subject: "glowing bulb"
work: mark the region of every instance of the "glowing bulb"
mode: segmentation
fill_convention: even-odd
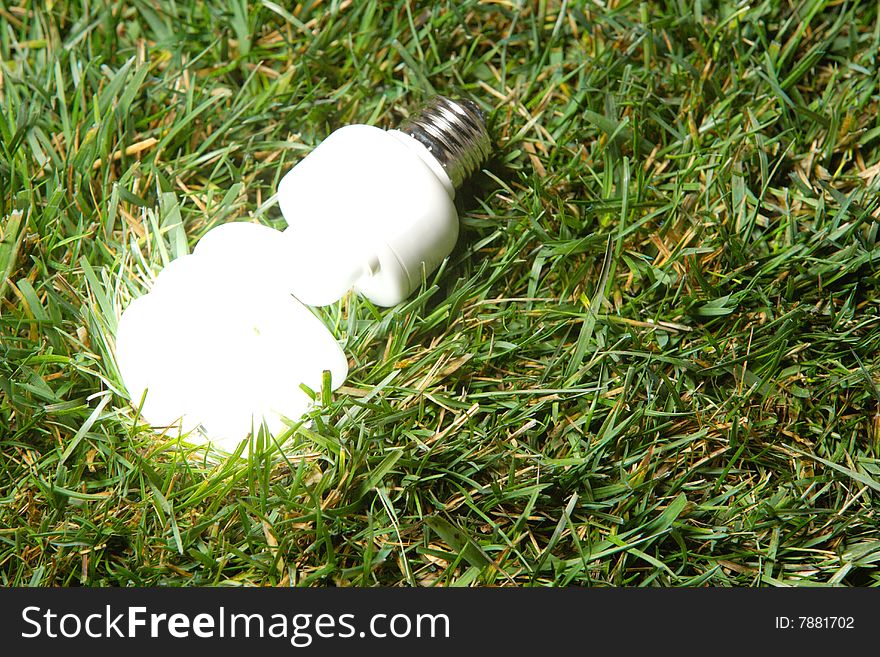
[[[489,152],[489,141],[482,115],[473,103],[436,97],[398,130],[387,131],[366,125],[351,125],[335,131],[282,179],[278,192],[279,206],[289,225],[284,232],[252,223],[230,223],[212,229],[199,241],[193,253],[174,260],[159,274],[150,293],[132,302],[118,322],[115,359],[134,406],[144,400],[142,414],[152,425],[203,431],[190,434],[190,441],[204,438],[229,451],[263,423],[275,435],[285,428],[284,418],[297,421],[312,404],[302,385],[319,392],[325,372],[329,372],[332,389],[340,387],[348,373],[347,359],[328,329],[302,304],[325,305],[338,300],[352,287],[378,305],[392,306],[406,298],[450,253],[458,236],[458,219],[453,200],[456,187],[482,164]]]
[[[346,379],[347,359],[326,326],[284,288],[283,233],[257,224],[231,223],[210,231],[191,255],[180,256],[161,271],[151,291],[130,304],[119,320],[116,336],[116,362],[133,404],[143,403],[142,416],[155,427],[173,427],[188,434],[189,442],[209,441],[228,452],[263,423],[274,436],[285,430],[285,419],[297,422],[312,404],[301,384],[317,392],[321,390],[324,370],[330,372],[331,387],[335,389]]]

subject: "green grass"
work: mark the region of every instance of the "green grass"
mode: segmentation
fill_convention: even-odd
[[[579,2],[305,2],[291,13],[272,2],[13,0],[0,13],[0,585],[526,585],[719,586],[880,584],[880,239],[879,19],[877,2]],[[488,114],[497,150],[459,197],[462,239],[442,271],[400,308],[380,309],[353,295],[320,312],[350,355],[351,378],[307,428],[291,429],[284,444],[238,459],[183,446],[176,436],[151,434],[127,403],[112,359],[113,329],[119,313],[166,261],[190,248],[212,225],[243,219],[284,226],[272,197],[279,178],[333,129],[355,121],[393,127],[434,91],[474,99]]]

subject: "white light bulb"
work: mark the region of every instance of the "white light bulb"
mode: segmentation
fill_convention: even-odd
[[[489,141],[482,115],[472,103],[436,97],[399,130],[386,131],[366,125],[351,125],[335,131],[282,179],[278,193],[279,205],[290,226],[283,232],[256,224],[239,222],[222,225],[207,232],[191,254],[175,259],[159,274],[151,291],[130,304],[118,322],[115,359],[134,406],[144,400],[143,417],[156,427],[176,426],[186,433],[200,426],[208,441],[230,451],[263,423],[275,436],[285,428],[284,418],[297,422],[312,404],[302,385],[319,392],[327,370],[334,390],[342,384],[349,372],[346,357],[327,328],[301,302],[322,306],[338,300],[352,287],[380,306],[392,306],[406,298],[450,253],[458,236],[458,219],[453,200],[456,187],[488,157]],[[189,441],[198,441],[202,434],[190,433]]]

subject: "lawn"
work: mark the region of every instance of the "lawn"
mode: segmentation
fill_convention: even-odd
[[[880,584],[880,200],[880,18],[877,3],[807,0],[754,2],[432,2],[321,0],[295,5],[256,0],[10,1],[0,12],[0,585],[563,586],[867,586]],[[118,315],[169,260],[189,251],[210,228],[235,219],[285,227],[273,195],[280,177],[337,127],[357,122],[393,128],[434,93],[474,100],[488,116],[495,153],[457,196],[462,231],[453,256],[404,304],[384,310],[353,294],[317,312],[349,356],[350,378],[303,424],[231,457],[149,429],[129,404],[112,356]]]

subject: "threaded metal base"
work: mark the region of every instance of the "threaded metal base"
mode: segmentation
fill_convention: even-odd
[[[473,102],[466,100],[451,100],[442,96],[434,96],[420,110],[404,122],[399,130],[411,136],[425,146],[436,158],[443,167],[455,188],[459,188],[463,181],[476,171],[489,156],[491,145],[483,114]]]

